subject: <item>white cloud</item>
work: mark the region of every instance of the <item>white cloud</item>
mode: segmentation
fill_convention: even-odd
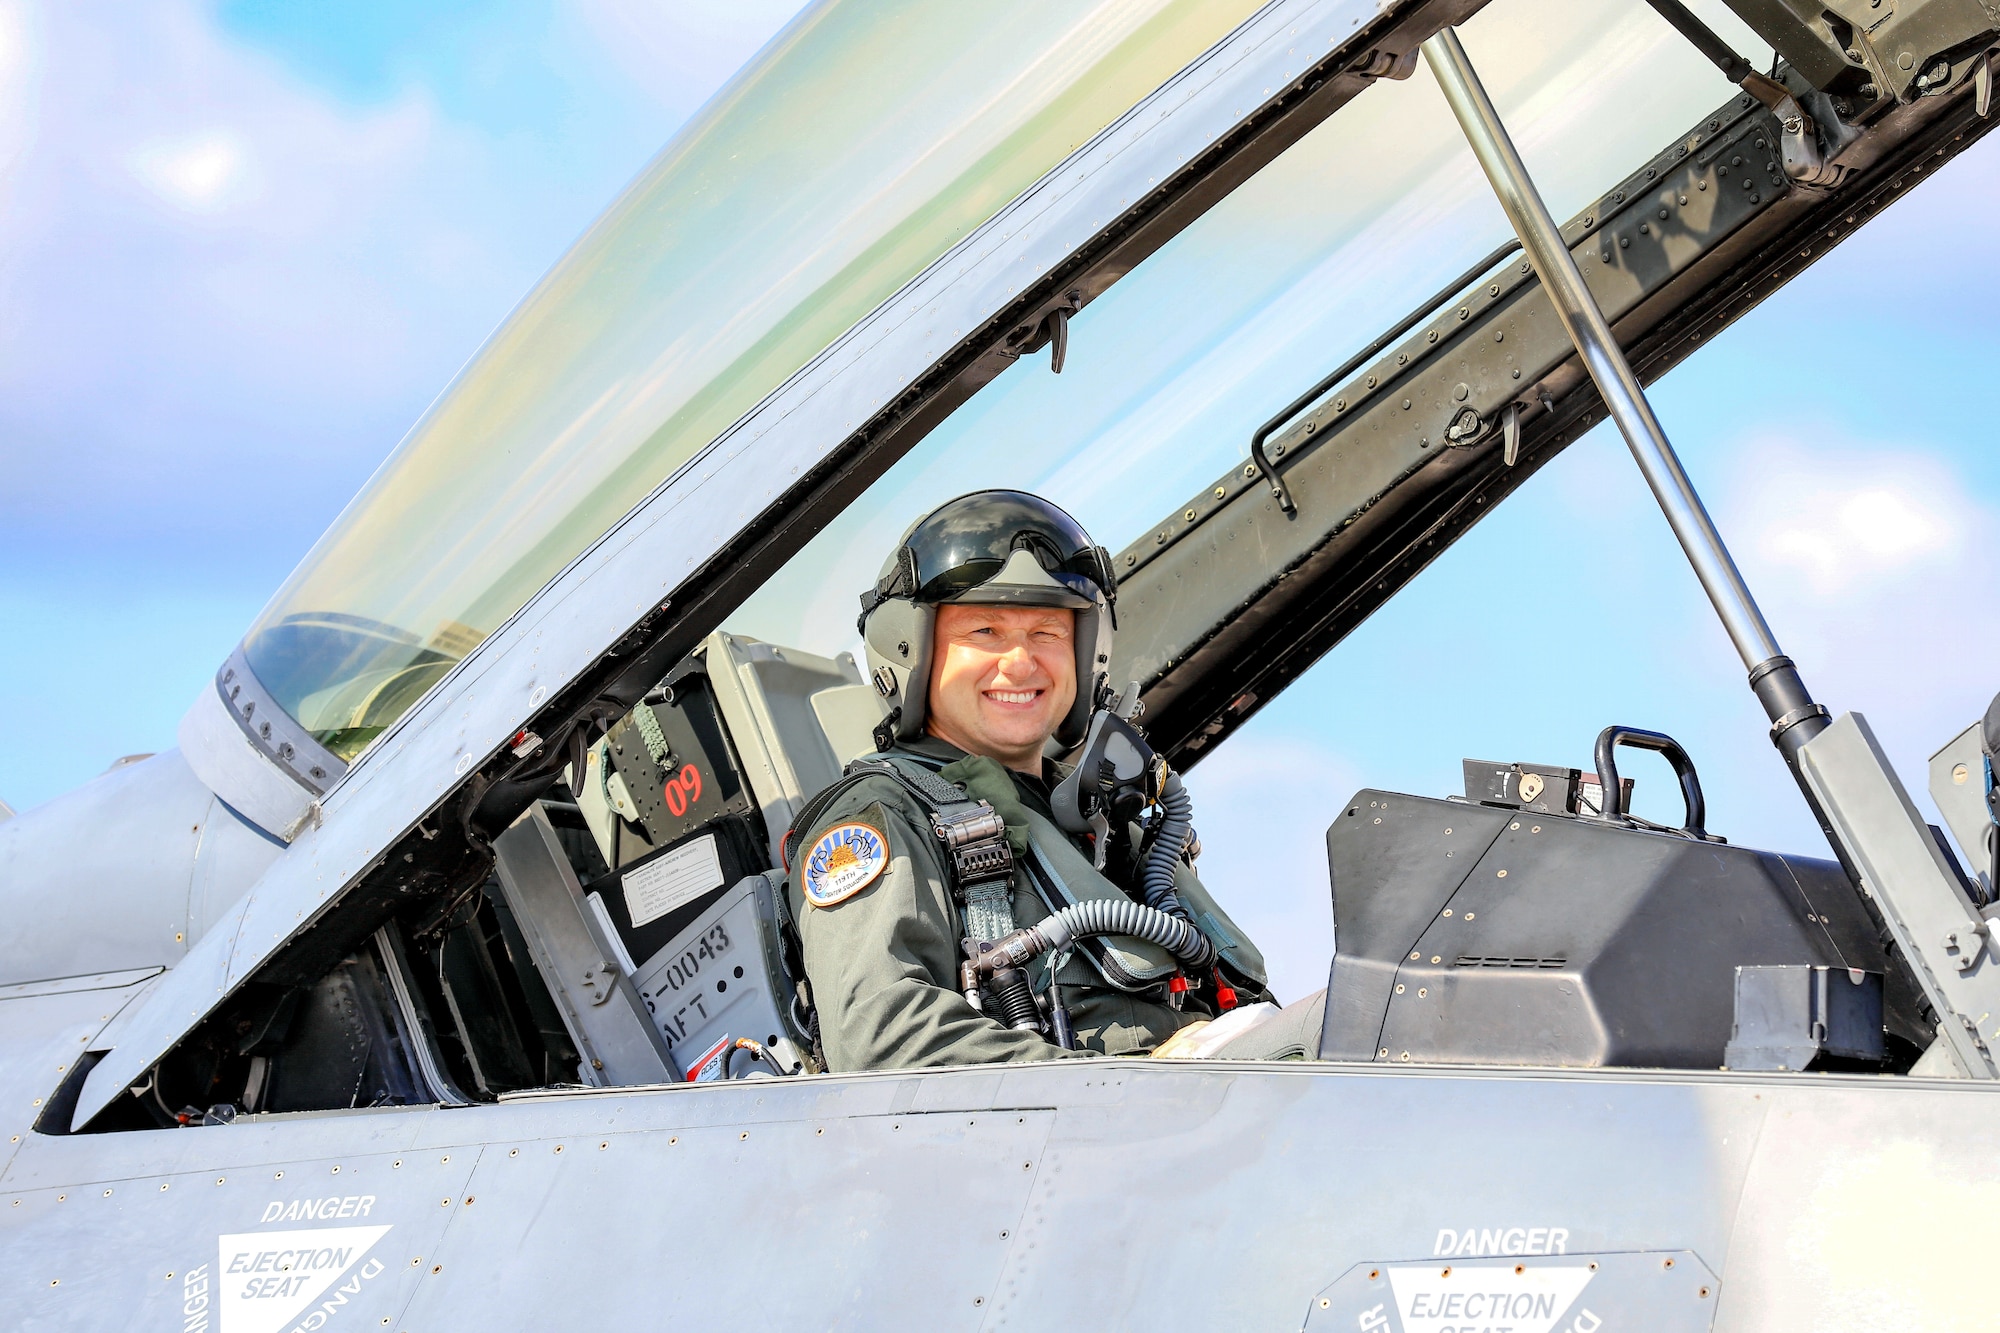
[[[1940,455],[1917,446],[1885,448],[1768,437],[1745,446],[1720,516],[1724,532],[1736,535],[1738,558],[1780,641],[1819,700],[1836,713],[1851,710],[1867,714],[1901,775],[1921,803],[1928,756],[1980,715],[2000,684],[2000,581],[1978,538],[1996,530],[2000,515],[1978,503],[1966,481]]]
[[[190,139],[146,145],[133,155],[132,171],[166,201],[193,212],[211,212],[224,205],[244,177],[248,156],[241,141],[229,131],[212,131]]]
[[[162,0],[109,15],[93,7],[47,4],[16,10],[0,0],[0,173],[23,122],[31,126],[0,207],[0,436],[13,446],[0,526],[164,534],[236,545],[271,539],[272,530],[217,521],[241,511],[219,478],[279,477],[302,493],[285,505],[307,531],[280,539],[292,559],[604,196],[570,203],[558,227],[537,227],[552,210],[549,191],[514,188],[535,170],[504,159],[478,130],[448,122],[420,89],[382,105],[350,106],[295,79],[277,60],[228,39],[194,0]]]
[[[1755,464],[1753,514],[1745,514],[1758,554],[1767,562],[1800,576],[1815,597],[1840,597],[1904,579],[1912,573],[1951,559],[1962,547],[1971,518],[1959,486],[1933,458],[1907,453],[1837,456],[1813,455],[1785,441],[1751,447]]]

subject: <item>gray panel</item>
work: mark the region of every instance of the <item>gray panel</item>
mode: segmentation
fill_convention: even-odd
[[[92,1046],[92,1040],[135,999],[145,993],[145,981],[155,974],[148,972],[121,978],[79,978],[72,981],[108,983],[89,988],[45,990],[33,995],[16,994],[0,999],[0,1135],[0,1168],[13,1157],[55,1091]]]
[[[878,696],[865,686],[850,654],[833,659],[725,633],[716,633],[705,642],[706,660],[717,704],[765,822],[773,865],[781,861],[779,842],[809,797],[839,778],[851,753],[840,753],[823,719],[826,715],[844,723],[854,715],[857,693],[862,708],[873,706],[875,715],[861,731],[865,737],[881,715]],[[852,726],[843,726],[838,738],[841,751],[853,750]]]
[[[1978,1330],[1993,1327],[1993,1300],[1958,1288],[1953,1275],[1984,1272],[1990,1250],[1979,1222],[2000,1195],[2000,1152],[1986,1142],[1983,1128],[2000,1109],[1993,1083],[1928,1084],[1912,1081],[1885,1099],[1869,1088],[1803,1077],[1759,1089],[1770,1107],[1744,1178],[1738,1219],[1721,1260],[1724,1294],[1717,1333],[1813,1333],[1899,1322],[1906,1328]],[[1981,1145],[1962,1158],[1951,1146],[1975,1123]]]
[[[1985,759],[1981,723],[1975,723],[1934,754],[1929,763],[1928,788],[1972,874],[1990,899],[1994,894],[1992,837],[1993,819],[1985,800]]]
[[[211,822],[212,797],[176,750],[114,769],[79,788],[0,825],[0,884],[8,925],[0,935],[0,984],[177,963],[188,949],[190,882],[204,830]]]
[[[244,1118],[225,1128],[30,1138],[0,1181],[0,1307],[29,1327],[157,1326],[170,1308],[164,1290],[229,1236],[299,1225],[263,1217],[272,1205],[376,1194],[368,1219],[330,1217],[313,1225],[391,1224],[376,1250],[417,1273],[414,1297],[371,1277],[328,1328],[568,1327],[584,1308],[596,1323],[719,1328],[984,1326],[994,1328],[1299,1328],[1316,1298],[1360,1264],[1517,1259],[1536,1229],[1547,1257],[1686,1254],[1721,1280],[1718,1330],[1857,1327],[1857,1310],[1911,1327],[1975,1327],[1984,1314],[1964,1275],[1982,1271],[1984,1203],[2000,1192],[2000,1085],[1829,1076],[1496,1071],[1099,1060],[1004,1067],[537,1094],[459,1110],[404,1108]]]
[[[737,1126],[695,1126],[674,1134],[610,1131],[567,1140],[536,1139],[487,1153],[466,1189],[478,1199],[480,1228],[454,1227],[436,1258],[449,1270],[490,1271],[495,1253],[561,1254],[559,1268],[542,1263],[492,1274],[490,1282],[425,1282],[401,1320],[407,1327],[551,1327],[581,1298],[595,1322],[609,1328],[980,1329],[1035,1181],[1054,1113],[1030,1111],[815,1118]],[[649,1201],[641,1215],[606,1208],[610,1197]],[[574,1238],[595,1233],[607,1243],[579,1248]]]
[[[405,1152],[383,1144],[319,1160],[280,1159],[255,1165],[211,1150],[246,1137],[219,1128],[183,1132],[208,1139],[209,1153],[189,1152],[138,1177],[10,1192],[0,1242],[10,1250],[0,1301],[10,1327],[25,1330],[125,1327],[237,1333],[283,1333],[296,1327],[379,1330],[432,1273],[439,1239],[472,1206],[465,1184],[481,1154],[477,1146],[446,1152]]]
[[[1697,1333],[1710,1328],[1719,1303],[1719,1281],[1688,1251],[1609,1254],[1569,1253],[1549,1258],[1550,1228],[1516,1227],[1501,1233],[1517,1237],[1520,1248],[1487,1263],[1435,1259],[1426,1263],[1360,1263],[1310,1304],[1305,1322],[1307,1333],[1360,1330],[1364,1333],[1438,1333],[1466,1329],[1476,1333],[1594,1333],[1606,1324],[1615,1329],[1643,1328],[1652,1333]]]
[[[775,894],[785,892],[782,872],[748,877],[733,886],[654,956],[640,962],[633,977],[642,999],[653,1014],[675,1063],[685,1075],[692,1075],[716,1043],[745,1037],[766,1045],[789,1073],[801,1067],[800,1050],[806,1038],[787,1017],[791,991],[783,974]]]
[[[2000,1035],[2000,962],[1993,961],[1987,923],[1966,895],[1953,868],[1914,807],[1863,716],[1847,712],[1801,749],[1800,766],[1836,833],[1939,1014],[1941,1033],[1950,1042],[1961,1066],[1982,1079],[1999,1073],[1991,1045]]]
[[[161,965],[113,972],[52,979],[47,981],[21,983],[0,987],[0,1000],[26,998],[86,991],[118,989],[139,984],[162,974],[165,969]]]
[[[782,504],[789,489],[983,324],[1119,219],[1297,77],[1379,15],[1371,0],[1274,0],[1223,42],[1135,106],[840,339],[672,477],[481,644],[371,748],[324,799],[323,820],[300,830],[295,855],[282,859],[254,890],[227,971],[230,985],[240,982],[366,871],[389,843],[414,825],[486,757],[494,754],[551,695],[587,671],[651,609],[669,605],[681,581],[725,545]],[[78,1110],[87,1119],[168,1049],[220,999],[205,982],[183,982],[175,972],[95,1073]]]
[[[584,1060],[578,1076],[588,1084],[644,1084],[671,1080],[678,1076],[665,1044],[621,959],[622,949],[598,925],[546,815],[536,805],[495,842],[496,867],[508,904],[531,945],[537,966]]]
[[[219,799],[214,802],[205,821],[190,890],[188,906],[188,939],[198,940],[237,903],[286,848],[280,842],[264,834]]]

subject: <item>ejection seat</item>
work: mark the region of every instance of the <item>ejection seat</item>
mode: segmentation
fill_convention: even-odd
[[[849,654],[832,659],[718,631],[587,752],[583,774],[569,774],[576,802],[543,801],[496,843],[502,888],[520,903],[516,915],[543,923],[536,959],[585,1059],[611,1083],[689,1079],[745,1074],[763,1064],[788,1074],[806,1066],[811,1047],[786,951],[790,947],[780,842],[795,815],[853,759],[873,751],[881,704]]]

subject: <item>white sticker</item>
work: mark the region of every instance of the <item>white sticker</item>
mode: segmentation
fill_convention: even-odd
[[[1404,1333],[1445,1333],[1463,1328],[1506,1328],[1512,1333],[1550,1333],[1569,1310],[1594,1275],[1588,1266],[1415,1265],[1390,1267],[1389,1275]],[[1578,1316],[1584,1329],[1595,1328],[1596,1318]]]
[[[364,1285],[383,1271],[382,1261],[362,1258],[391,1229],[389,1225],[219,1235],[215,1291],[222,1333],[277,1333],[317,1301],[336,1311],[362,1292]],[[328,1292],[351,1268],[355,1272],[338,1289]]]
[[[715,835],[701,837],[624,873],[622,880],[628,913],[635,929],[664,916],[725,882]]]
[[[695,1083],[721,1080],[727,1072],[727,1059],[733,1039],[729,1034],[724,1037],[695,1059],[687,1069],[686,1082]]]

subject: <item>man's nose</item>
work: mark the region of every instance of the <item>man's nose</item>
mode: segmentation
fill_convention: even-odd
[[[1017,677],[1031,674],[1038,669],[1033,655],[1025,641],[1014,641],[1003,650],[1000,659],[1001,672],[1013,677]]]

